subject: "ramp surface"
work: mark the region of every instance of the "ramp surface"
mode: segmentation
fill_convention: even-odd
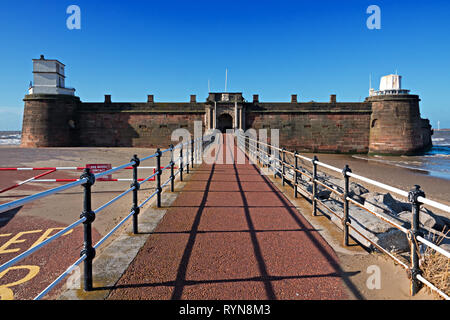
[[[208,164],[204,163],[198,168],[171,207],[116,285],[112,289],[108,299],[203,299],[207,300],[224,299],[238,300],[243,299],[348,299],[336,254],[319,234],[273,184],[246,158],[245,164],[239,164],[237,160],[243,153],[233,145],[231,138],[225,138],[226,142],[216,154],[223,163]]]

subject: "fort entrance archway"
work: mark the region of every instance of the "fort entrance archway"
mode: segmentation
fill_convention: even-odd
[[[225,133],[227,129],[233,129],[233,119],[231,115],[227,113],[223,113],[225,114],[221,114],[218,118],[218,124],[217,128],[223,133]]]

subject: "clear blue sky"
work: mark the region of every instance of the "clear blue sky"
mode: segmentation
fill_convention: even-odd
[[[111,94],[113,101],[146,101],[146,94],[155,94],[155,101],[188,101],[190,94],[197,94],[197,100],[204,101],[207,95],[209,78],[212,91],[224,91],[225,69],[228,68],[228,91],[242,91],[249,101],[256,92],[262,101],[289,101],[291,94],[296,93],[301,101],[328,101],[331,93],[337,94],[338,101],[362,101],[368,94],[370,73],[375,88],[378,88],[380,76],[397,72],[403,76],[403,87],[421,96],[421,115],[430,119],[433,126],[450,127],[449,97],[450,55],[450,1],[381,1],[375,0],[319,1],[285,1],[281,0],[229,1],[102,1],[98,0],[18,1],[1,0],[0,8],[0,130],[12,130],[21,128],[24,95],[32,78],[32,59],[44,54],[48,58],[58,59],[66,65],[66,86],[76,88],[76,94],[84,101],[103,101],[104,94]],[[70,30],[66,28],[67,6],[75,4],[81,8],[81,30]],[[381,30],[369,30],[366,26],[367,6],[377,4],[381,9]]]

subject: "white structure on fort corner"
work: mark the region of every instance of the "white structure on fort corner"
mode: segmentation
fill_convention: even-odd
[[[33,83],[28,90],[29,94],[47,94],[70,95],[74,96],[75,88],[65,88],[65,76],[64,71],[65,65],[57,60],[45,59],[42,54],[39,59],[33,59]]]
[[[401,88],[401,76],[396,74],[390,74],[392,75],[387,75],[382,77],[380,81],[380,86],[378,91],[377,91],[372,88],[370,88],[369,92],[369,96],[390,95],[402,95],[409,94],[410,90],[406,90]]]

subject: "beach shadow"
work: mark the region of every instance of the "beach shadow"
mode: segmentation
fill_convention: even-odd
[[[281,202],[281,204],[274,204],[273,208],[282,208],[296,223],[290,228],[276,228],[265,230],[255,227],[255,217],[251,216],[250,208],[264,208],[260,206],[250,206],[236,163],[233,163],[229,168],[230,175],[233,175],[238,187],[234,193],[239,194],[239,206],[227,206],[222,205],[216,207],[238,207],[243,209],[243,217],[247,228],[235,230],[199,230],[201,218],[206,208],[212,206],[206,206],[214,175],[220,171],[214,163],[208,175],[204,177],[205,185],[200,203],[194,211],[193,222],[189,229],[178,231],[155,231],[148,234],[185,234],[189,235],[181,257],[178,263],[175,279],[167,281],[147,281],[143,283],[124,283],[118,282],[115,286],[94,288],[97,290],[109,290],[139,288],[174,287],[169,299],[176,300],[182,299],[184,290],[187,286],[203,284],[228,283],[260,282],[264,288],[266,298],[272,300],[278,299],[272,282],[285,280],[329,277],[342,279],[357,299],[364,299],[349,279],[361,271],[344,272],[335,259],[320,242],[321,237],[317,234],[319,230],[306,225],[299,217],[294,205],[287,201],[278,189],[275,189],[273,185],[266,177],[262,176],[263,182]],[[191,260],[198,234],[213,233],[231,233],[233,232],[245,233],[249,235],[251,245],[250,249],[254,255],[254,259],[259,275],[248,277],[222,278],[218,279],[213,277],[207,279],[193,280],[187,279],[188,271],[188,265]],[[314,274],[286,275],[270,275],[266,259],[262,252],[270,248],[263,247],[258,239],[257,234],[269,232],[300,232],[305,234],[325,259],[326,263],[332,267],[328,269],[333,271],[318,272]],[[121,297],[120,290],[117,296],[111,296],[111,291],[109,297],[116,299]],[[250,168],[257,174],[257,167],[252,164]],[[137,280],[131,282],[139,282]]]
[[[6,226],[14,217],[17,213],[21,210],[22,206],[16,208],[3,212],[0,217],[0,228]]]
[[[336,272],[341,275],[343,281],[353,294],[357,300],[362,300],[365,298],[363,296],[349,278],[347,274],[343,271],[338,262],[335,258],[330,255],[323,246],[319,244],[318,239],[317,240],[318,235],[307,232],[307,236],[320,252]],[[288,200],[282,195],[280,195],[272,184],[264,175],[262,177],[268,185],[274,192],[279,199],[283,204],[284,207],[289,213],[296,222],[300,228],[306,228],[304,224],[298,216],[298,213],[293,210],[292,206]]]

